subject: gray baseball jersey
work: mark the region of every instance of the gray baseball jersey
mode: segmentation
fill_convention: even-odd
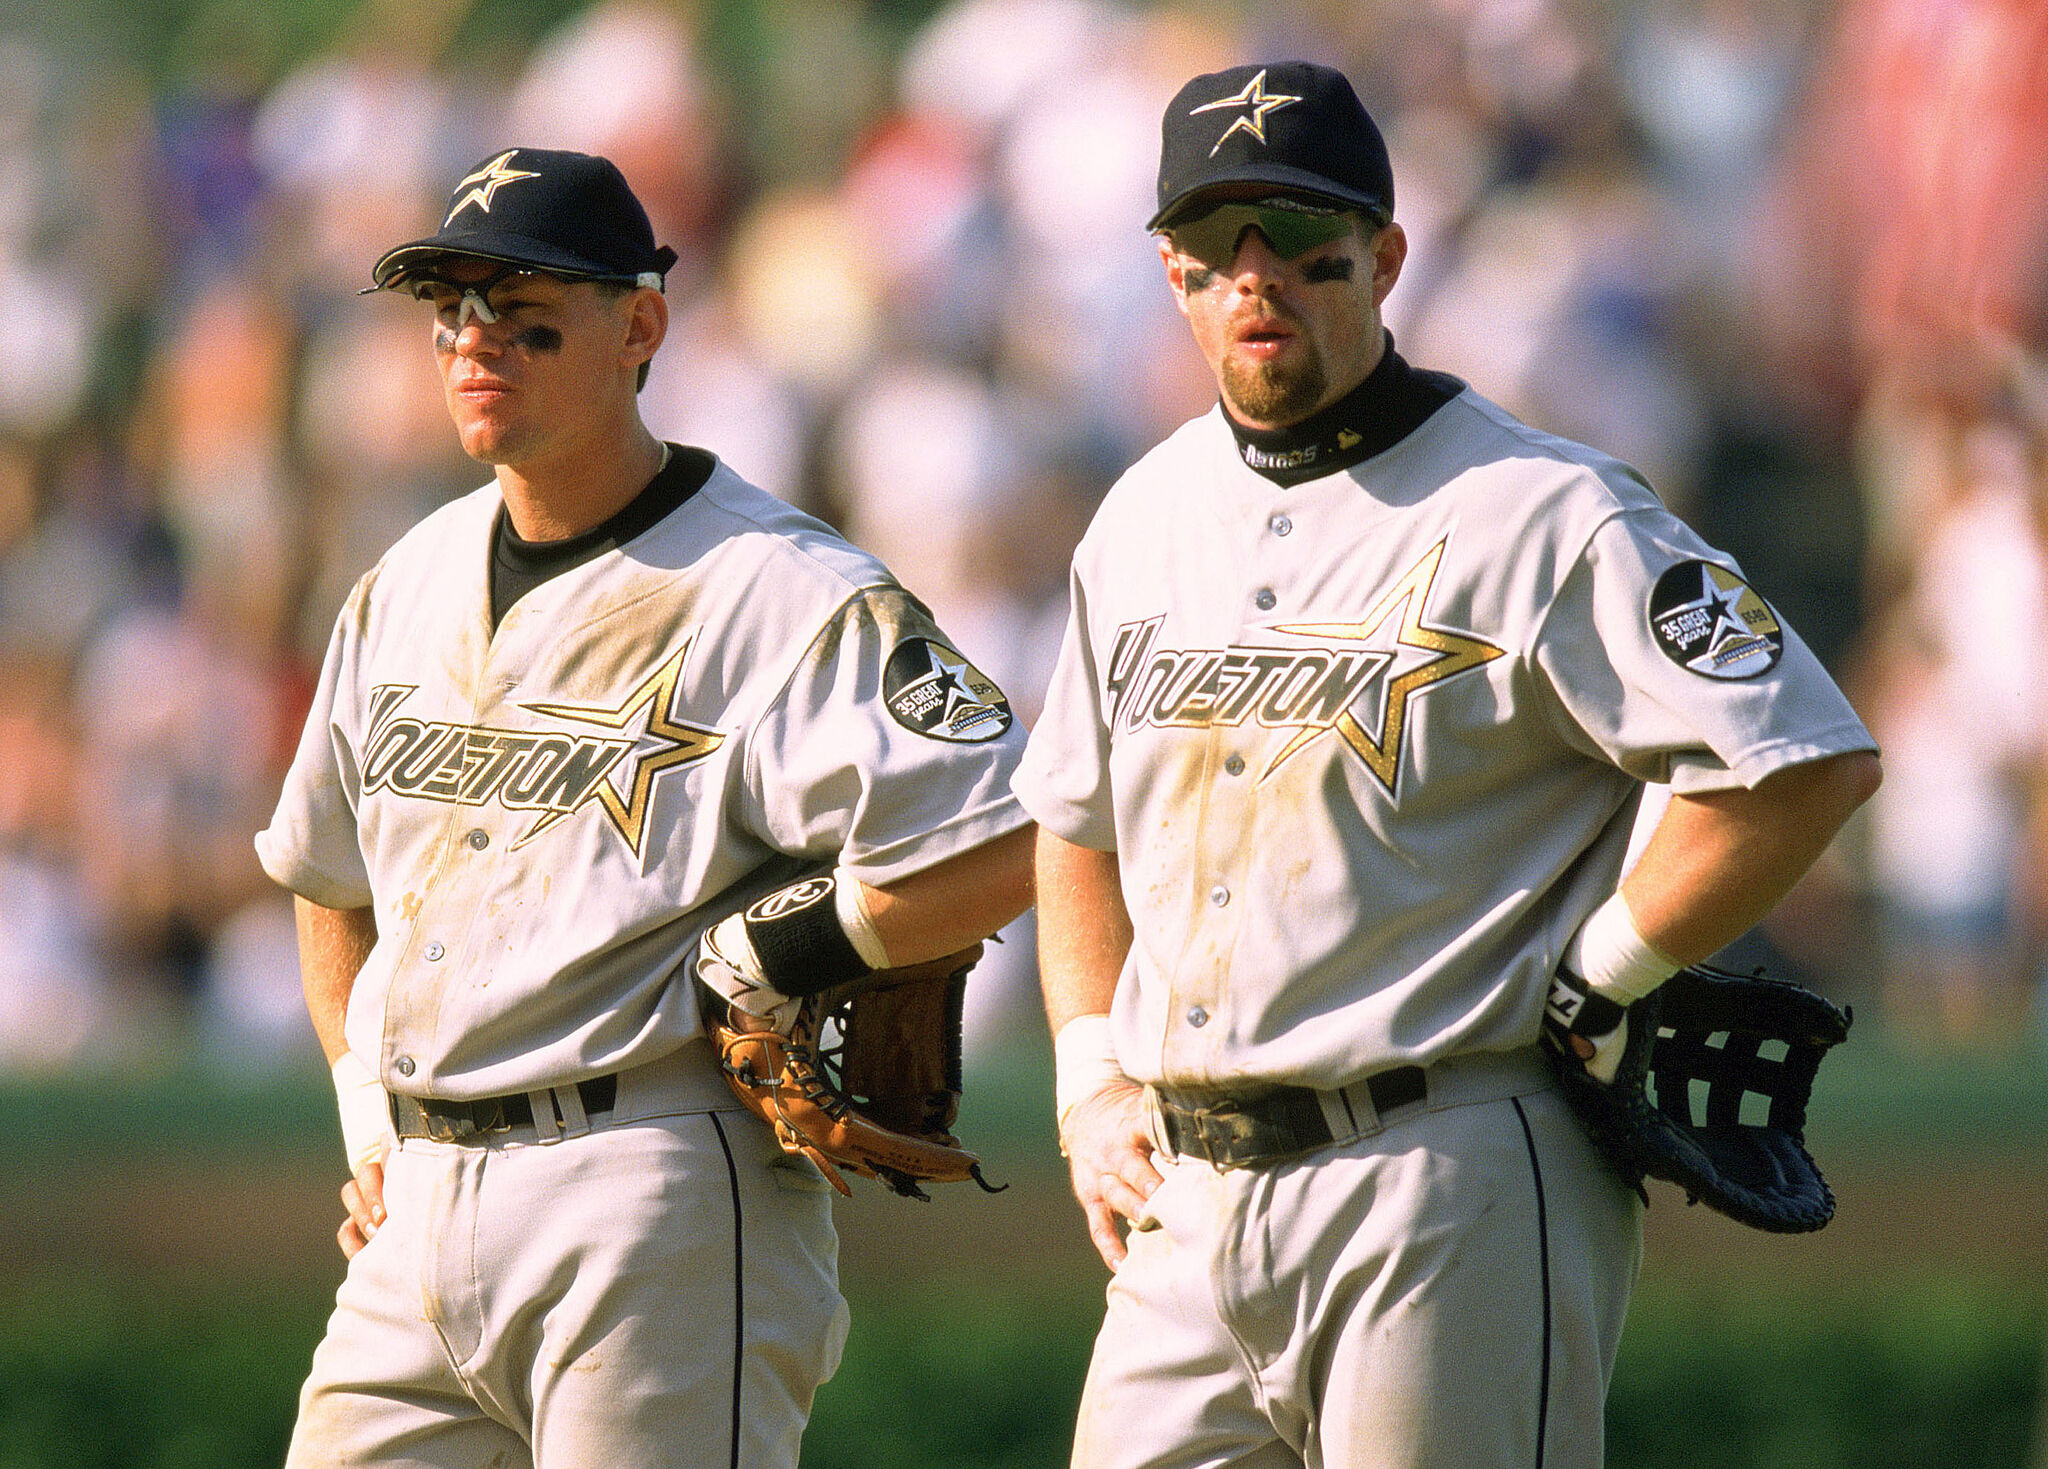
[[[338,619],[303,740],[258,853],[277,882],[328,908],[374,906],[379,938],[352,991],[346,1039],[394,1091],[458,1100],[530,1090],[631,1067],[671,1051],[700,1032],[685,961],[703,927],[806,866],[836,860],[880,885],[1012,830],[1027,821],[1008,787],[1023,738],[1000,691],[944,640],[927,613],[870,555],[719,465],[695,494],[643,536],[530,590],[492,630],[486,564],[499,493],[490,485],[426,518],[360,580]]]
[[[347,1042],[393,1092],[476,1105],[507,1124],[471,1135],[407,1134],[385,1162],[386,1221],[353,1260],[305,1387],[288,1463],[579,1463],[792,1465],[816,1387],[834,1371],[846,1329],[827,1183],[734,1099],[700,1033],[691,956],[705,926],[803,871],[831,861],[885,884],[1024,824],[1008,782],[1023,740],[1000,691],[942,639],[927,613],[873,559],[700,453],[684,451],[702,486],[645,530],[526,589],[493,626],[489,565],[500,495],[489,486],[421,522],[360,581],[339,618],[302,743],[259,853],[280,883],[329,908],[373,907],[379,935],[350,995]]]
[[[1260,1079],[1327,1088],[1400,1064],[1534,1042],[1548,979],[1570,934],[1616,886],[1643,781],[1689,793],[1754,783],[1780,766],[1874,744],[1835,685],[1728,558],[1704,544],[1622,463],[1532,429],[1466,389],[1393,447],[1343,471],[1282,487],[1248,469],[1219,410],[1187,425],[1137,464],[1110,493],[1075,556],[1069,634],[1016,787],[1044,827],[1082,846],[1116,851],[1137,934],[1111,1012],[1118,1057],[1133,1078],[1189,1089]]]

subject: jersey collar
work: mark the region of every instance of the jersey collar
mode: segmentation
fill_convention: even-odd
[[[1372,372],[1348,394],[1299,424],[1276,430],[1253,429],[1238,423],[1224,405],[1223,412],[1246,466],[1277,484],[1289,486],[1342,470],[1393,447],[1464,389],[1464,383],[1446,374],[1415,369],[1397,354],[1390,332],[1381,359]]]

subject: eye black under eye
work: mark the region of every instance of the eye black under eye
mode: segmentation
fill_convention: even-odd
[[[1352,280],[1355,273],[1355,263],[1349,256],[1330,256],[1311,262],[1304,270],[1304,279],[1312,284]]]

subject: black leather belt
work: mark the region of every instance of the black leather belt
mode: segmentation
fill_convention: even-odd
[[[393,1093],[390,1098],[393,1123],[398,1138],[423,1137],[441,1141],[460,1141],[474,1137],[506,1133],[520,1127],[533,1128],[534,1120],[530,1096],[522,1093],[464,1101],[412,1097]],[[616,1105],[617,1076],[607,1075],[575,1083],[587,1114],[607,1113]]]
[[[1196,1103],[1178,1100],[1163,1091],[1158,1094],[1165,1141],[1173,1155],[1203,1159],[1220,1168],[1245,1166],[1310,1151],[1369,1131],[1374,1118],[1361,1116],[1345,1139],[1333,1131],[1318,1092],[1302,1087],[1282,1087],[1250,1100],[1212,1099]],[[1362,1088],[1378,1115],[1424,1099],[1428,1090],[1423,1068],[1408,1065],[1377,1073],[1363,1081]]]

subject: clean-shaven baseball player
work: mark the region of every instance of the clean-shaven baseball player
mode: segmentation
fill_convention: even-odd
[[[1220,387],[1221,403],[1148,454],[1112,489],[1074,557],[1070,632],[1016,786],[1037,821],[1041,966],[1057,1054],[1060,1133],[1093,1240],[1115,1273],[1079,1415],[1076,1465],[1581,1469],[1601,1463],[1603,1401],[1640,1252],[1640,1202],[1599,1160],[1560,1096],[1540,1036],[1611,1078],[1624,1004],[1743,933],[1785,893],[1880,778],[1870,736],[1813,657],[1729,560],[1674,519],[1628,465],[1526,426],[1458,381],[1403,362],[1380,321],[1406,252],[1382,138],[1341,73],[1297,62],[1239,67],[1188,82],[1165,114],[1156,217],[1167,283]],[[1670,802],[1631,871],[1623,863],[1647,782],[1669,783]]]
[[[303,741],[259,850],[269,874],[296,894],[307,1003],[335,1072],[352,1171],[341,1241],[350,1265],[302,1396],[292,1466],[792,1466],[815,1388],[834,1371],[845,1330],[827,1182],[737,1105],[699,1028],[699,977],[768,1023],[817,973],[841,977],[954,953],[1016,917],[1029,901],[1031,828],[1008,786],[1023,737],[1002,697],[877,562],[696,449],[661,443],[641,424],[635,393],[667,326],[662,274],[674,260],[613,164],[582,154],[512,147],[482,161],[453,190],[441,230],[379,259],[373,284],[426,302],[448,409],[463,446],[495,479],[415,526],[357,585],[338,618]]]

